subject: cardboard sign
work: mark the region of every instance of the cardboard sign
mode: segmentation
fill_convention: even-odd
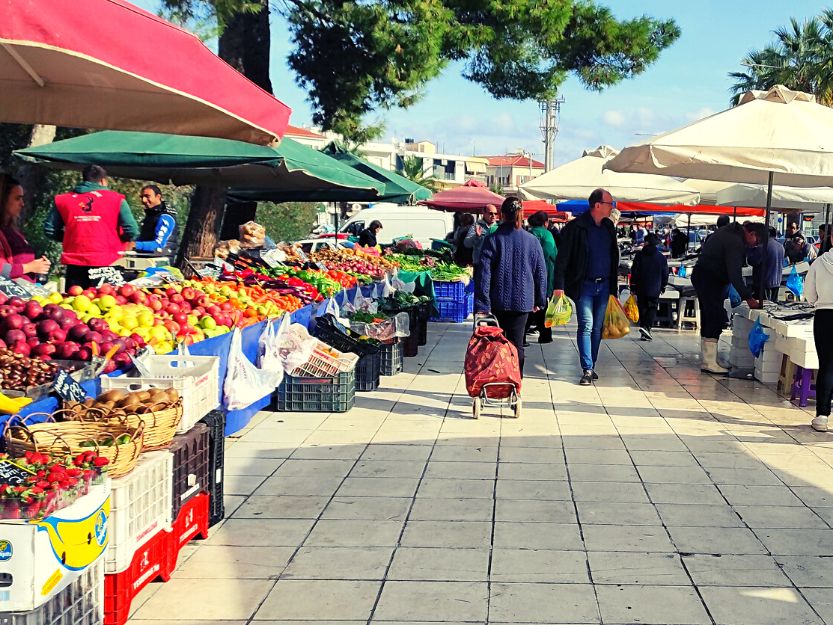
[[[52,385],[52,390],[62,399],[69,402],[83,402],[88,396],[86,392],[77,381],[73,379],[67,371],[62,369],[58,372]]]
[[[97,283],[97,287],[99,287],[106,283],[116,287],[124,285],[125,283],[124,277],[118,268],[111,266],[106,267],[92,268],[88,270],[88,275],[91,282]]]
[[[18,283],[5,277],[0,277],[0,291],[9,297],[19,297],[27,299],[31,297],[30,291]]]
[[[6,459],[0,461],[0,483],[5,483],[14,486],[22,485],[27,479],[35,474],[29,470],[22,467],[10,460]]]

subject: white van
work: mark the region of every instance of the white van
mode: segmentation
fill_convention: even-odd
[[[421,206],[403,206],[387,203],[380,203],[362,210],[348,220],[339,231],[357,235],[374,220],[380,221],[383,227],[377,237],[377,243],[382,244],[390,244],[394,239],[409,236],[420,242],[424,249],[430,248],[432,239],[444,240],[447,234],[453,230],[453,213],[440,211]]]

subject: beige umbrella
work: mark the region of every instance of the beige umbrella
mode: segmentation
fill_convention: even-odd
[[[826,187],[803,188],[797,187],[788,187],[776,185],[772,188],[771,207],[781,209],[791,209],[807,213],[821,213],[826,205],[833,203],[833,189]],[[717,192],[715,201],[719,205],[729,206],[766,207],[767,187],[763,185],[736,184],[727,186]]]
[[[526,183],[519,188],[525,199],[548,199],[557,200],[586,199],[595,188],[606,188],[616,200],[648,202],[662,204],[696,204],[700,197],[696,189],[682,181],[665,176],[637,174],[623,174],[603,169],[604,164],[617,155],[617,151],[609,146],[601,146],[594,150],[585,151],[582,157],[554,169]]]

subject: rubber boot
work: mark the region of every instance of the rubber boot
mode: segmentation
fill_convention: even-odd
[[[724,375],[730,371],[717,363],[717,353],[718,341],[714,339],[701,338],[701,356],[702,358],[701,371],[713,374]]]

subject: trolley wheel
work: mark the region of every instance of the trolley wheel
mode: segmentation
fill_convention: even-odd
[[[522,405],[522,401],[520,396],[516,396],[513,408],[514,408],[514,418],[519,418],[521,414]]]
[[[479,419],[480,414],[481,410],[481,401],[480,396],[473,398],[472,411],[472,415],[474,419]]]

